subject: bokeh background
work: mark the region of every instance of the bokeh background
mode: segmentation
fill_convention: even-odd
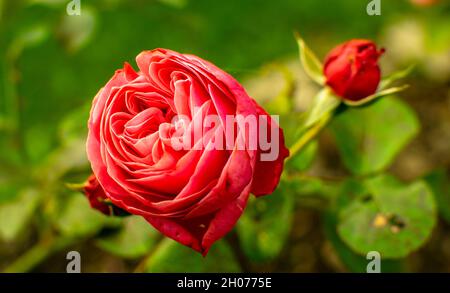
[[[68,188],[67,183],[83,182],[90,172],[85,153],[86,124],[92,99],[100,88],[126,60],[135,67],[134,58],[140,51],[161,47],[194,54],[211,61],[236,77],[254,98],[264,103],[274,115],[284,107],[270,102],[283,95],[294,101],[290,116],[306,110],[317,89],[302,72],[293,31],[298,31],[320,57],[337,44],[352,38],[371,38],[388,50],[382,60],[384,74],[416,64],[415,70],[404,81],[412,86],[397,97],[416,124],[384,168],[401,180],[408,181],[424,178],[432,185],[438,213],[416,221],[432,223],[418,247],[408,250],[401,256],[382,262],[382,271],[423,272],[450,272],[450,186],[448,182],[450,166],[450,1],[382,0],[382,16],[368,16],[365,9],[370,0],[280,0],[276,1],[256,0],[132,0],[81,0],[81,16],[67,16],[66,9],[69,0],[0,0],[0,272],[64,272],[67,264],[66,253],[75,249],[82,254],[82,272],[187,272],[194,271],[261,272],[336,272],[365,271],[366,258],[344,243],[337,233],[325,199],[336,189],[328,186],[349,178],[359,181],[349,170],[338,139],[339,125],[325,130],[300,161],[301,179],[296,188],[281,187],[281,194],[251,202],[244,216],[230,235],[216,244],[206,258],[162,236],[138,217],[108,218],[90,209],[83,195]],[[376,118],[371,125],[384,130],[391,126]],[[296,123],[295,119],[286,118],[280,122],[285,129]],[[353,116],[360,119],[372,115],[369,110]],[[383,136],[387,147],[396,134]]]

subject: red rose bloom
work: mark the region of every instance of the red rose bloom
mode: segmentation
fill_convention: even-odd
[[[375,93],[381,78],[380,68],[378,62],[379,57],[383,54],[384,50],[377,50],[376,44],[367,40],[353,40],[335,47],[328,55],[325,60],[324,70],[324,74],[326,78],[326,84],[333,89],[336,94],[342,98],[354,101],[358,101]]]
[[[200,252],[205,255],[212,244],[230,231],[244,210],[250,193],[258,196],[272,193],[278,183],[288,151],[285,147],[283,134],[276,122],[251,98],[234,78],[212,64],[195,56],[181,54],[163,48],[140,53],[136,59],[140,71],[136,72],[126,63],[99,92],[93,102],[88,127],[87,152],[93,171],[107,198],[116,206],[132,214],[141,215],[158,230],[169,237]],[[262,155],[267,153],[267,148],[250,146],[254,140],[268,135],[279,148],[278,154],[274,160],[262,160]],[[247,117],[262,117],[266,119],[266,124],[259,122],[257,128],[239,124],[231,129],[225,126],[225,118],[238,116]],[[218,125],[206,134],[201,130],[210,129],[200,123],[210,116],[219,117]],[[189,149],[174,147],[173,140],[193,141]],[[227,149],[218,149],[209,147],[221,139],[225,140]],[[182,115],[186,120],[173,120]],[[202,143],[208,147],[198,147]]]

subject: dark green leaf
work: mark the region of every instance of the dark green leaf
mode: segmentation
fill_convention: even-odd
[[[366,257],[356,253],[353,251],[342,241],[337,233],[337,226],[336,228],[337,220],[335,214],[328,212],[323,215],[325,234],[327,239],[331,244],[335,252],[338,256],[341,261],[348,270],[352,272],[361,273],[367,273],[367,266],[369,262]],[[390,272],[402,272],[405,270],[405,266],[403,262],[398,260],[386,260],[381,260],[381,272],[385,273]]]
[[[383,258],[400,258],[404,257],[424,244],[430,235],[436,223],[436,207],[432,193],[427,185],[422,180],[405,186],[394,178],[389,176],[379,176],[367,181],[366,185],[368,193],[355,199],[343,208],[339,213],[338,233],[344,242],[352,248],[355,252],[365,255],[370,251],[378,251]]]
[[[336,117],[331,124],[331,129],[335,137],[337,145],[346,167],[356,174],[368,174],[379,171],[389,166],[402,148],[412,140],[419,131],[419,123],[415,114],[411,108],[403,102],[393,97],[386,97],[375,102],[363,108],[350,108]]]

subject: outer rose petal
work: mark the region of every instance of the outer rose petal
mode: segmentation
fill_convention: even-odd
[[[364,71],[359,72],[355,75],[354,80],[358,80],[358,82],[351,83],[344,93],[344,96],[348,96],[349,98],[358,99],[358,97],[365,97],[371,94],[376,92],[379,83],[381,79],[381,72],[379,67],[372,67]]]
[[[106,102],[111,92],[112,88],[126,84],[130,81],[130,77],[134,77],[136,73],[133,70],[128,64],[126,64],[123,70],[117,70],[113,77],[108,82],[97,94],[93,101],[88,126],[89,130],[86,145],[86,149],[89,162],[90,161],[93,172],[96,176],[98,181],[104,186],[106,186],[109,193],[115,192],[119,194],[125,192],[118,184],[111,179],[107,172],[106,167],[101,154],[100,135],[100,123],[104,110]]]
[[[280,179],[283,168],[284,161],[289,155],[289,150],[285,146],[283,130],[279,128],[279,137],[277,141],[279,147],[279,151],[278,158],[274,161],[262,161],[258,153],[254,174],[251,192],[258,197],[264,195],[270,194],[274,191],[278,184]],[[269,116],[265,110],[255,103],[258,111],[258,115],[265,115],[268,117],[269,125],[269,130],[273,127],[279,127],[276,122]],[[272,140],[277,138],[271,138]]]
[[[206,256],[212,244],[226,234],[232,229],[243,212],[248,201],[249,191],[247,187],[238,198],[231,202],[214,214],[206,215],[201,217],[189,219],[187,222],[179,219],[156,217],[145,217],[148,222],[165,235],[186,246],[190,247]]]
[[[205,234],[203,238],[202,245],[205,249],[202,255],[206,255],[210,247],[213,243],[227,234],[234,226],[243,212],[245,208],[248,201],[249,193],[249,189],[245,189],[238,198],[221,209],[215,216],[211,222],[209,228]]]

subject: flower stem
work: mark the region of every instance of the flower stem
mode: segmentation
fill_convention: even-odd
[[[305,147],[308,143],[312,141],[328,123],[331,119],[332,115],[332,113],[328,114],[327,114],[320,120],[314,125],[305,132],[300,138],[290,149],[290,155],[288,159],[292,158]]]

